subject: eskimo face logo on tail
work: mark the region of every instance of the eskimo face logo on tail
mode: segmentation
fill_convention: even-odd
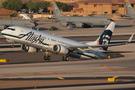
[[[112,31],[108,30],[105,30],[101,36],[100,37],[99,41],[99,45],[105,45],[109,43],[112,35]],[[108,47],[103,47],[99,49],[106,50],[107,50]]]
[[[110,39],[110,36],[108,35],[103,35],[102,37],[103,39],[102,44],[104,44],[104,45],[109,43]]]
[[[21,36],[19,39],[26,37],[26,39],[25,40],[30,42],[33,43],[43,44],[44,39],[45,39],[47,38],[40,36],[42,35],[37,35],[33,33],[35,32],[30,31],[32,32],[30,32],[26,34],[22,34],[18,35]]]

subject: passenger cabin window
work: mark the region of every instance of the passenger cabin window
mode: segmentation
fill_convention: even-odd
[[[15,29],[13,28],[6,28],[9,29],[13,31],[15,31]]]

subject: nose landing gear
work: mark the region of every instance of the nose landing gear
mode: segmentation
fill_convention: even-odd
[[[52,57],[48,55],[49,53],[50,52],[45,52],[46,55],[44,56],[44,60],[48,60],[48,62],[51,58]]]

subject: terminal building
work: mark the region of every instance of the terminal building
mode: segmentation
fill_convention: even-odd
[[[105,14],[110,17],[114,17],[119,15],[123,15],[126,14],[126,6],[124,2],[124,0],[78,0],[77,2],[71,3],[66,4],[69,6],[73,6],[72,10],[67,12],[62,12],[66,15],[70,15],[71,16],[75,15],[82,16],[87,16],[92,15],[99,16],[101,14]],[[129,0],[133,7],[135,10],[135,0]],[[50,8],[49,6],[48,10],[52,10],[51,6]],[[63,0],[58,0],[61,1]]]

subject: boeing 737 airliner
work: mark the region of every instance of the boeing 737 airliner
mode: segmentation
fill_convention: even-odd
[[[46,51],[44,52],[51,52],[57,54],[61,54],[63,55],[62,60],[64,61],[68,61],[70,57],[82,59],[97,59],[107,57],[107,50],[109,46],[114,46],[123,45],[123,43],[111,44],[109,44],[115,26],[115,22],[111,22],[108,26],[103,32],[97,39],[97,40],[93,42],[83,43],[68,39],[53,35],[49,34],[44,32],[38,31],[24,27],[17,26],[13,26],[9,27],[1,32],[3,36],[7,38],[9,40],[13,42],[17,42],[22,44],[21,48],[27,52],[36,52],[39,50]],[[51,58],[48,53],[46,53],[46,55],[44,57],[45,60],[50,60]]]

